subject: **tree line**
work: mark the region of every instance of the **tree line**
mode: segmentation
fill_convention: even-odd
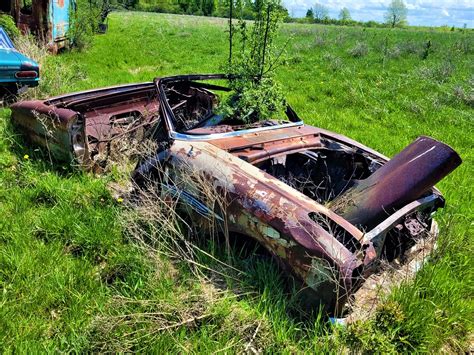
[[[353,20],[348,8],[344,7],[339,11],[338,18],[331,18],[329,15],[329,9],[324,5],[320,3],[317,3],[312,7],[308,9],[304,18],[295,19],[295,22],[310,23],[316,23],[338,25],[373,27],[401,27],[407,25],[407,10],[406,6],[402,0],[392,0],[387,9],[384,17],[386,22],[382,23],[371,20],[366,22]]]
[[[230,0],[115,0],[121,6],[128,10],[132,10],[169,13],[205,16],[224,17],[229,18]],[[240,17],[247,20],[256,20],[257,11],[260,7],[261,0],[232,0],[234,9],[239,12]],[[282,11],[287,11],[280,5]]]
[[[202,16],[229,17],[230,2],[233,1],[233,8],[237,11],[240,18],[248,20],[255,20],[260,4],[264,0],[99,0],[113,7],[123,8],[129,10],[195,15]],[[407,25],[407,8],[403,0],[392,0],[387,9],[385,16],[385,22],[382,23],[371,20],[366,22],[353,20],[351,15],[349,9],[345,7],[340,10],[338,18],[331,18],[329,15],[329,9],[324,5],[320,3],[316,3],[313,7],[307,9],[306,16],[302,18],[298,18],[290,16],[289,12],[281,3],[278,5],[283,16],[284,22],[310,23],[317,23],[335,25],[374,27],[399,27]]]

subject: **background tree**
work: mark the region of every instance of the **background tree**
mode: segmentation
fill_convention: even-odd
[[[99,30],[99,25],[104,23],[109,13],[116,8],[123,7],[123,2],[119,2],[116,0],[77,0],[77,10],[72,12],[71,11],[70,24],[68,32],[68,36],[71,41],[72,45],[81,50],[89,45],[92,40],[92,35]]]
[[[349,10],[345,7],[341,9],[339,15],[339,19],[342,21],[348,21],[352,20]]]
[[[206,16],[210,16],[215,12],[217,5],[215,0],[202,0],[201,5],[203,14]]]
[[[314,19],[314,13],[312,9],[313,8],[311,8],[307,10],[305,17],[309,22],[312,22]]]
[[[385,15],[385,19],[387,24],[389,24],[392,28],[394,27],[401,26],[407,23],[406,18],[407,20],[407,8],[403,0],[392,0],[389,6]]]
[[[329,16],[328,15],[329,12],[327,7],[319,3],[317,3],[313,6],[313,10],[314,18],[316,22],[321,22],[328,19]]]
[[[139,1],[137,0],[117,0],[118,4],[122,6],[124,8],[128,10],[132,10],[137,6]]]

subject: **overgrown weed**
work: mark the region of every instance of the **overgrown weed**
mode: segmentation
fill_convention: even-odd
[[[363,57],[367,55],[369,51],[369,48],[367,44],[363,42],[357,42],[355,45],[355,46],[348,50],[348,54],[353,57],[358,58],[359,58]]]
[[[41,99],[67,92],[69,88],[79,81],[85,79],[85,75],[78,63],[66,65],[57,57],[50,54],[45,46],[41,44],[31,35],[21,35],[16,38],[15,43],[17,49],[22,53],[36,61],[40,66],[40,79],[39,86],[31,88],[20,94],[18,100],[35,99]]]

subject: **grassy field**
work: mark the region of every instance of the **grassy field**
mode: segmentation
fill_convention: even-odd
[[[429,135],[449,144],[460,153],[464,164],[438,185],[447,200],[447,207],[437,215],[441,230],[438,251],[412,282],[406,283],[386,297],[373,318],[344,328],[332,326],[320,317],[301,318],[296,314],[280,273],[274,264],[254,256],[235,257],[234,264],[242,272],[218,280],[196,276],[188,264],[145,249],[131,240],[124,229],[123,219],[125,207],[111,196],[105,186],[116,178],[114,174],[98,177],[73,171],[50,161],[47,153],[26,146],[10,127],[8,108],[0,111],[0,349],[5,350],[119,351],[136,350],[211,352],[265,351],[272,352],[338,352],[349,349],[367,352],[465,352],[472,346],[473,292],[473,250],[474,68],[474,32],[445,32],[390,29],[370,29],[288,24],[281,29],[280,44],[287,43],[284,61],[277,71],[278,79],[283,85],[288,101],[307,123],[345,134],[389,156],[393,155],[419,135]],[[218,72],[227,55],[225,21],[220,19],[143,13],[113,13],[110,18],[109,33],[95,37],[92,46],[82,53],[74,52],[47,58],[43,64],[43,84],[35,94],[44,96],[122,83],[148,81],[157,76],[177,74]],[[214,267],[216,262],[202,257],[203,266]],[[426,41],[431,41],[431,48],[426,52]]]

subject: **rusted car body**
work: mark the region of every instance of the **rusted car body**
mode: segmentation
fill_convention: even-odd
[[[433,185],[461,164],[461,158],[449,146],[428,137],[420,137],[391,160],[368,147],[341,135],[304,124],[289,107],[286,120],[270,120],[247,124],[227,120],[214,112],[219,99],[215,91],[227,92],[228,88],[202,81],[224,79],[223,75],[190,75],[157,79],[153,82],[115,87],[61,96],[44,101],[17,102],[12,108],[12,119],[31,140],[50,149],[58,158],[70,160],[87,169],[97,170],[104,167],[103,153],[111,149],[111,142],[142,130],[141,136],[148,135],[158,146],[157,151],[139,163],[133,174],[136,184],[144,184],[148,181],[158,181],[162,195],[178,196],[191,219],[204,230],[207,221],[213,219],[224,224],[228,231],[238,236],[248,236],[256,240],[275,256],[281,266],[303,284],[308,303],[324,305],[331,312],[340,312],[348,297],[358,289],[366,277],[375,272],[381,259],[390,262],[403,257],[413,245],[431,232],[433,212],[444,205],[444,198]],[[209,198],[202,185],[211,186],[217,197]]]

